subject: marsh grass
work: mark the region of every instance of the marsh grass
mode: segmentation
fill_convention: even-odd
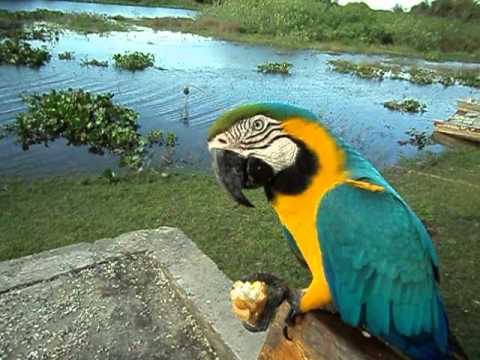
[[[458,84],[471,87],[480,88],[480,69],[463,69],[465,68],[453,69],[444,67],[428,68],[421,68],[415,65],[408,67],[403,67],[399,65],[390,65],[379,63],[362,63],[358,64],[341,59],[336,59],[328,62],[332,70],[340,73],[351,74],[361,78],[373,80],[382,80],[386,78],[408,81],[418,85],[427,85],[439,83],[446,87]]]
[[[180,227],[232,280],[256,271],[271,272],[287,280],[291,286],[307,286],[310,278],[289,250],[277,220],[262,190],[248,191],[247,195],[256,207],[252,209],[236,206],[211,175],[200,173],[174,173],[167,177],[148,172],[143,174],[116,179],[112,185],[107,178],[88,177],[80,178],[52,178],[27,181],[1,179],[0,187],[0,260],[18,257],[61,246],[115,236],[128,231],[166,226]],[[480,358],[480,327],[478,267],[480,252],[478,233],[480,226],[480,193],[477,188],[463,185],[462,181],[475,184],[480,176],[480,151],[451,153],[403,162],[400,168],[386,170],[385,175],[418,214],[429,221],[436,234],[434,238],[441,262],[441,284],[453,330],[472,359]]]

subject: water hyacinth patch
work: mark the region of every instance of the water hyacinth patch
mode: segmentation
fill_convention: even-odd
[[[268,62],[264,64],[258,64],[257,67],[257,71],[262,73],[271,74],[290,74],[290,69],[294,66],[290,63],[286,62],[279,63],[277,62]]]
[[[37,48],[33,48],[29,43],[22,41],[14,41],[7,39],[0,43],[0,64],[25,65],[25,66],[36,67],[42,66],[50,60],[51,56],[47,49],[45,47]]]
[[[123,69],[132,71],[143,70],[154,65],[154,55],[150,53],[144,53],[136,51],[134,52],[127,52],[123,54],[114,54],[113,58],[116,67]]]
[[[148,154],[147,148],[163,145],[175,146],[171,139],[174,135],[169,133],[164,141],[160,142],[156,134],[143,136],[139,133],[138,114],[134,110],[112,103],[113,94],[109,93],[101,94],[95,94],[79,89],[69,89],[60,91],[52,90],[46,94],[24,96],[23,100],[27,103],[27,111],[18,115],[15,122],[3,130],[14,136],[26,151],[33,145],[42,143],[46,146],[55,139],[62,138],[66,139],[68,145],[78,146],[82,145],[87,146],[90,152],[99,155],[109,153],[120,156],[120,165],[135,169],[141,169]]]
[[[418,101],[413,99],[406,99],[402,101],[396,101],[394,100],[385,102],[384,107],[388,109],[393,111],[397,111],[413,113],[425,112],[426,110],[426,106]]]

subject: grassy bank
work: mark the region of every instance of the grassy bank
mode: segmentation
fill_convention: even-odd
[[[70,30],[82,33],[100,33],[112,31],[125,31],[129,29],[129,25],[104,16],[86,13],[65,13],[58,11],[43,10],[10,12],[5,10],[0,10],[0,37],[18,37],[23,38],[30,33],[25,31],[25,29],[36,22],[47,22],[56,25],[62,29]]]
[[[25,182],[12,180],[0,182],[0,259],[4,260],[82,241],[92,241],[137,229],[150,228],[166,225],[179,227],[233,279],[254,271],[270,271],[290,280],[291,284],[301,286],[306,284],[308,277],[290,252],[282,236],[275,216],[261,191],[252,191],[248,194],[256,209],[237,208],[212,177],[204,173],[171,175],[167,178],[152,174],[126,179],[115,185],[98,178],[70,179],[57,178]],[[432,157],[422,161],[405,163],[403,167],[386,171],[386,175],[423,219],[429,223],[436,234],[435,238],[441,260],[442,284],[454,330],[459,335],[472,358],[480,357],[480,329],[477,325],[480,320],[480,284],[477,279],[476,265],[480,254],[478,234],[480,230],[480,189],[477,183],[480,176],[480,151],[448,153],[442,157]]]

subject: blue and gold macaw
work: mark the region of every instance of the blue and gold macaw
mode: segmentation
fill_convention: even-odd
[[[313,113],[294,106],[278,103],[256,103],[238,107],[223,114],[209,129],[208,143],[217,177],[236,201],[247,206],[252,206],[241,190],[247,188],[264,187],[266,195],[284,228],[285,235],[295,254],[306,263],[312,275],[311,285],[291,299],[292,308],[287,320],[288,325],[297,314],[334,305],[343,321],[353,326],[362,327],[415,359],[451,359],[453,351],[462,351],[450,332],[447,317],[438,286],[438,260],[429,234],[420,220],[398,193],[366,159],[330,132]]]

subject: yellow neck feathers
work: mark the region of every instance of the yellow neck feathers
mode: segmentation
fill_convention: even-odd
[[[344,168],[345,156],[342,150],[337,145],[334,138],[320,125],[316,123],[294,118],[286,121],[283,125],[285,132],[304,143],[315,155],[318,161],[318,168],[317,173],[313,175],[310,185],[302,193],[293,195],[275,194],[272,205],[283,225],[289,230],[301,252],[317,282],[323,284],[318,292],[327,301],[331,298],[323,274],[323,266],[321,256],[320,244],[317,233],[316,222],[317,210],[321,199],[326,192],[337,184],[346,180],[347,176]]]

